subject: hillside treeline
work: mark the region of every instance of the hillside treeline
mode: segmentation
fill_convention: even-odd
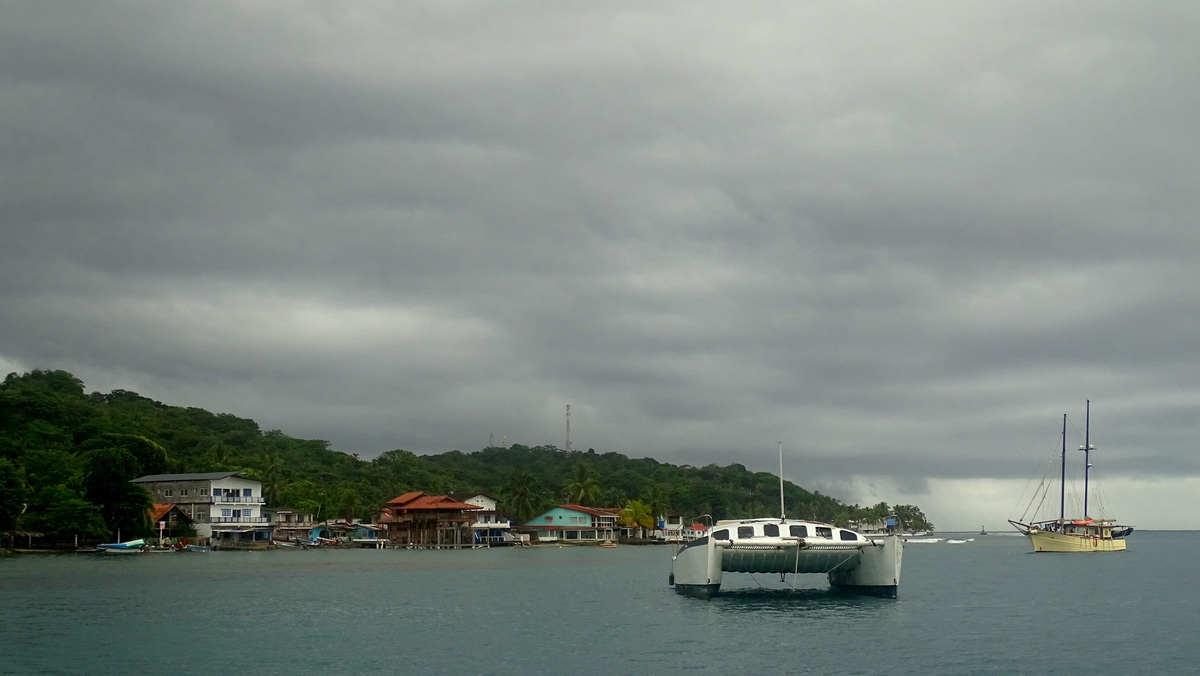
[[[291,438],[278,430],[263,430],[252,420],[191,407],[170,406],[129,391],[85,393],[84,383],[66,371],[37,370],[21,375],[9,374],[0,386],[0,532],[33,531],[55,538],[106,539],[118,532],[135,536],[150,532],[146,516],[151,496],[128,480],[147,474],[236,470],[262,482],[270,505],[309,509],[320,518],[368,518],[394,496],[414,490],[435,494],[485,492],[499,499],[506,514],[521,522],[561,502],[620,507],[636,500],[656,514],[674,512],[693,519],[705,514],[717,519],[778,514],[779,486],[776,474],[749,471],[741,465],[691,467],[593,450],[565,452],[549,445],[497,447],[423,455],[397,449],[367,460],[331,449],[328,441]],[[784,487],[789,516],[816,519],[843,525],[879,519],[893,511],[913,528],[931,528],[921,511],[912,505],[859,507],[787,482]]]

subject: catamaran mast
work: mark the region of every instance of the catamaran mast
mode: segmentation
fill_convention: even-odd
[[[1086,416],[1085,421],[1085,444],[1078,449],[1085,452],[1085,473],[1083,513],[1086,520],[1088,517],[1088,480],[1091,466],[1090,459],[1090,450],[1094,450],[1089,441],[1090,429],[1090,400],[1087,400]]]
[[[779,450],[779,470],[780,492],[780,501],[781,521],[786,520],[784,504],[784,489],[783,466],[782,441],[778,442]]]
[[[1060,523],[1065,522],[1065,464],[1066,442],[1066,425],[1067,417],[1065,413],[1063,417],[1062,442],[1061,461],[1060,494]]]

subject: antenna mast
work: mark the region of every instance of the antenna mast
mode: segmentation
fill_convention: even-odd
[[[565,451],[569,453],[571,451],[570,430],[570,406],[568,403],[566,406],[566,432]]]
[[[782,443],[781,441],[778,442],[779,452],[779,471],[780,493],[780,501],[781,521],[786,520],[784,501],[784,489],[783,466]]]

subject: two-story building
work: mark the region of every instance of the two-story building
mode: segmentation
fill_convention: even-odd
[[[596,508],[573,504],[557,506],[525,523],[523,529],[528,530],[535,534],[539,542],[551,541],[589,543],[608,540],[618,540],[618,533],[616,523],[619,510],[614,508]]]
[[[263,512],[272,528],[272,538],[289,542],[298,539],[307,539],[311,537],[310,532],[315,524],[312,513],[307,510],[279,507],[264,507]]]
[[[246,478],[233,470],[224,472],[147,475],[131,481],[149,490],[155,503],[172,503],[192,520],[198,537],[231,543],[240,542],[270,542],[271,531],[268,521],[262,510],[265,502],[260,481]]]
[[[471,526],[475,521],[474,513],[480,509],[479,505],[465,503],[446,496],[432,496],[416,490],[397,497],[387,503],[387,507],[377,516],[378,524],[386,527],[389,540],[398,546],[439,548],[446,547],[471,547],[474,541]]]
[[[466,504],[478,505],[479,510],[474,513],[475,520],[471,525],[473,541],[476,546],[503,546],[518,543],[520,538],[515,537],[511,531],[512,524],[509,518],[498,511],[498,501],[495,497],[485,494],[478,494],[451,494],[450,497]]]

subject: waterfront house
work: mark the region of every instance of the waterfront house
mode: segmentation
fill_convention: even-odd
[[[477,494],[451,494],[450,497],[463,503],[477,505],[480,509],[474,513],[475,520],[471,525],[473,543],[477,545],[486,546],[509,545],[518,542],[518,538],[513,535],[511,531],[512,524],[509,518],[498,511],[498,500],[490,495],[481,493]]]
[[[539,542],[550,541],[573,542],[585,543],[619,539],[616,523],[619,511],[615,508],[596,508],[573,504],[557,506],[525,523],[523,529],[535,534]]]
[[[432,496],[416,490],[397,497],[387,503],[387,508],[379,514],[380,524],[386,527],[388,539],[399,546],[422,547],[470,547],[473,539],[471,527],[475,520],[474,513],[481,508],[477,505],[462,502],[447,496]]]
[[[263,512],[264,500],[261,482],[247,478],[234,471],[204,473],[148,475],[131,480],[149,491],[155,503],[174,504],[193,521],[197,536],[227,543],[257,541],[266,542],[270,540],[271,528]]]
[[[264,507],[263,512],[272,528],[272,538],[289,541],[299,538],[310,538],[310,532],[314,526],[313,515],[311,511],[284,507]]]
[[[702,523],[693,523],[689,526],[685,526],[682,532],[684,541],[690,542],[707,534],[709,527]]]
[[[170,539],[182,537],[194,537],[196,532],[191,518],[175,504],[167,503],[154,503],[148,511],[148,516],[151,528],[155,536],[165,539]]]

